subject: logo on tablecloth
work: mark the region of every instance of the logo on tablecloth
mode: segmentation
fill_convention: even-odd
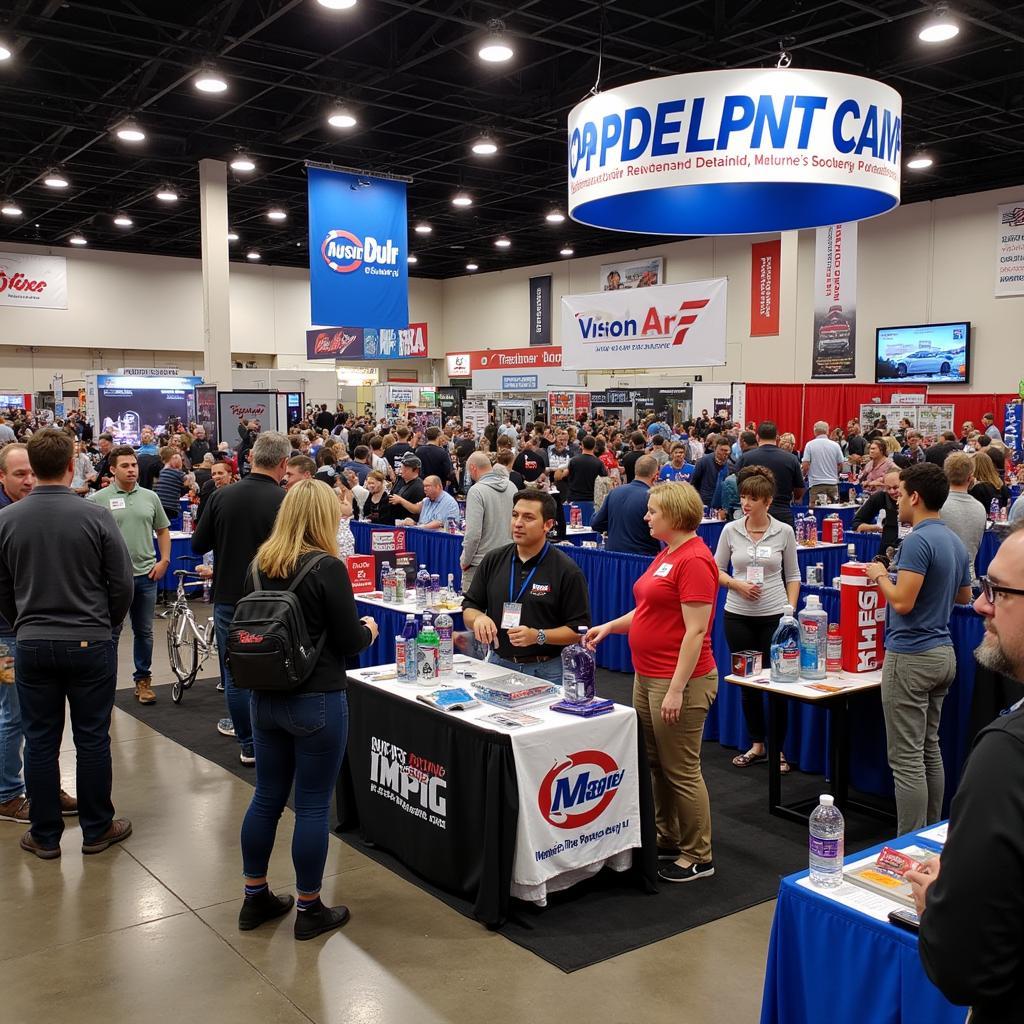
[[[538,792],[538,803],[541,814],[548,823],[558,828],[571,829],[582,827],[596,820],[611,804],[625,776],[625,769],[620,769],[614,758],[600,750],[584,750],[567,755],[565,759],[556,763],[543,778]]]
[[[446,766],[398,747],[376,737],[372,737],[370,751],[370,792],[394,803],[404,811],[442,829],[446,829],[447,797]]]

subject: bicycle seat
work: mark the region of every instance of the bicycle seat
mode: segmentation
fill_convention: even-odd
[[[175,570],[173,574],[179,577],[185,577],[204,578],[201,575],[195,572],[186,570]]]

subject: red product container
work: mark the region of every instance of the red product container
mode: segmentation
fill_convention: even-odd
[[[376,560],[373,555],[355,555],[347,558],[347,568],[354,594],[373,592],[375,589]]]
[[[842,543],[844,539],[843,521],[838,516],[834,518],[828,517],[823,520],[821,532],[823,543]]]
[[[842,636],[842,671],[855,673],[880,669],[884,655],[884,617],[885,599],[879,588],[866,575],[866,563],[848,562],[841,567],[840,584],[840,629]]]

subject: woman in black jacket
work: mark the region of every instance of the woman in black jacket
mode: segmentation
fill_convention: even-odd
[[[1000,508],[1007,508],[1011,499],[1011,494],[1001,478],[990,456],[984,451],[979,451],[974,456],[974,465],[973,474],[976,481],[975,485],[970,488],[969,493],[981,503],[985,510],[987,515],[991,513],[991,502],[996,499]]]
[[[298,897],[298,913],[294,928],[295,939],[309,939],[344,924],[350,916],[347,907],[325,907],[319,897],[328,846],[328,808],[342,762],[348,731],[346,660],[372,645],[379,632],[372,617],[359,618],[346,568],[339,558],[336,536],[341,511],[335,493],[310,479],[293,484],[281,505],[271,536],[258,550],[255,562],[262,590],[286,589],[307,561],[321,552],[328,554],[300,582],[296,592],[304,612],[310,640],[316,644],[322,636],[327,637],[316,665],[301,686],[285,692],[252,691],[250,703],[256,759],[256,789],[240,830],[246,898],[239,914],[239,928],[246,931],[289,912],[294,898],[275,896],[269,889],[266,875],[278,823],[294,782],[295,792],[295,821],[292,851]],[[249,593],[255,588],[249,572],[245,589]]]
[[[360,520],[383,525],[395,525],[399,514],[404,518],[407,512],[400,506],[391,504],[384,474],[374,469],[367,475],[364,486],[369,494],[361,504],[353,498],[353,515]]]

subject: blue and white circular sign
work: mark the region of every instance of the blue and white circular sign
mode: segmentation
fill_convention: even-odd
[[[599,93],[573,108],[568,119],[568,205],[571,218],[583,224],[613,230],[675,235],[719,235],[770,232],[866,219],[893,210],[900,202],[902,100],[893,88],[862,77],[830,72],[789,69],[712,71],[650,80]]]

